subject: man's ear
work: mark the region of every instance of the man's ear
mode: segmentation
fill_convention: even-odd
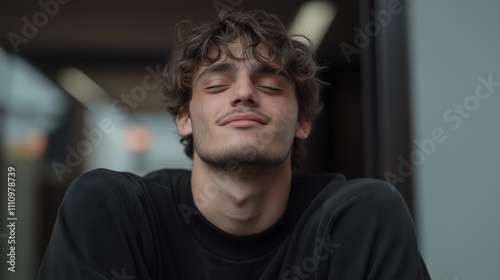
[[[311,126],[311,120],[308,116],[304,115],[299,116],[299,117],[295,133],[295,137],[299,139],[303,140],[307,138],[310,132]]]
[[[192,128],[191,121],[189,113],[187,109],[183,109],[182,112],[177,115],[176,120],[178,131],[181,136],[188,136],[192,134]]]

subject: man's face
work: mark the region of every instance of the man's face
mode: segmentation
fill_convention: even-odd
[[[207,66],[201,66],[193,76],[192,97],[189,107],[189,111],[179,115],[177,121],[179,132],[182,136],[193,135],[194,149],[194,160],[198,158],[208,163],[224,166],[230,163],[268,165],[278,165],[290,159],[290,153],[294,138],[305,139],[309,133],[310,121],[307,117],[298,118],[298,108],[294,82],[284,73],[276,74],[276,67],[275,63],[263,64],[251,56],[244,60],[238,61],[223,57],[219,61]],[[243,57],[243,48],[239,41],[229,46],[233,54],[237,57]],[[260,45],[256,49],[263,55],[267,54],[265,48]]]

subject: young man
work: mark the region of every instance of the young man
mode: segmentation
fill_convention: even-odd
[[[413,224],[405,204],[398,192],[386,182],[368,179],[348,181],[341,175],[292,176],[292,164],[298,160],[300,141],[308,137],[312,121],[320,111],[318,70],[310,47],[290,38],[278,18],[270,13],[256,12],[225,12],[213,23],[194,28],[175,51],[166,70],[166,95],[170,112],[176,116],[178,130],[186,147],[186,153],[193,158],[192,172],[180,170],[160,170],[144,177],[101,169],[90,172],[76,179],[69,188],[61,207],[51,240],[41,267],[39,279],[190,279],[273,279],[430,279],[419,252]]]

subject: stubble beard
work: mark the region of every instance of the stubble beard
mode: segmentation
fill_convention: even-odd
[[[249,176],[253,176],[259,172],[266,171],[285,162],[291,151],[293,142],[293,138],[288,140],[284,134],[274,134],[274,137],[280,137],[283,144],[279,147],[272,149],[263,143],[252,143],[249,141],[245,141],[220,148],[212,148],[205,144],[204,137],[196,133],[193,126],[193,140],[194,150],[200,159],[213,168],[218,172],[222,172],[226,176],[233,177],[233,179],[246,180]]]

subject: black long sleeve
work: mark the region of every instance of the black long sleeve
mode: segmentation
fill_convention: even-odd
[[[217,228],[204,218],[194,204],[190,186],[190,172],[181,170],[161,170],[142,177],[127,173],[99,169],[85,174],[74,181],[69,188],[62,203],[47,251],[40,269],[39,280],[95,279],[100,280],[175,280],[180,279],[227,280],[231,279],[252,280],[302,279],[331,280],[346,279],[351,280],[372,279],[391,280],[426,280],[430,278],[419,251],[413,222],[401,195],[386,182],[368,179],[346,181],[342,175],[329,174],[293,178],[291,193],[285,214],[277,223],[261,233],[245,236],[232,235]]]
[[[46,254],[39,275],[39,279],[97,279],[101,280],[122,279],[152,279],[149,275],[147,266],[144,262],[140,230],[147,221],[141,208],[139,198],[140,194],[134,195],[140,189],[135,186],[132,178],[122,174],[109,173],[96,171],[85,175],[75,180],[69,188],[62,203]]]

